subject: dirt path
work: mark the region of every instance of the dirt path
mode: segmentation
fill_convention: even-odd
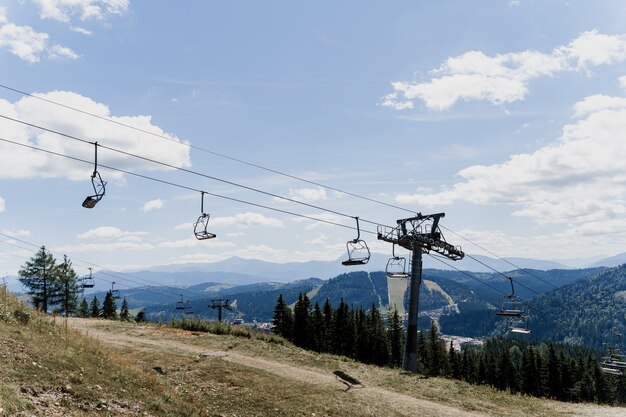
[[[170,338],[178,331],[139,326],[127,327],[121,333],[119,329],[113,330],[103,321],[84,319],[70,319],[69,323],[71,327],[99,340],[104,343],[123,348],[130,348],[144,352],[195,357],[211,357],[252,368],[289,380],[311,385],[336,386],[338,390],[346,387],[333,374],[323,372],[318,369],[304,367],[244,354],[240,352],[211,349],[210,344],[205,347],[185,342],[190,337]],[[481,417],[491,415],[486,413],[468,411],[433,401],[416,398],[381,387],[368,385],[367,381],[363,381],[365,387],[348,390],[353,400],[366,404],[384,404],[390,415],[420,416]],[[589,417],[626,417],[626,409],[559,403],[555,403],[554,415]]]

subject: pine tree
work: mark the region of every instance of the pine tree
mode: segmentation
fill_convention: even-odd
[[[306,348],[308,338],[309,326],[309,314],[310,302],[307,296],[300,293],[297,301],[294,306],[293,341],[295,345],[304,348]]]
[[[553,344],[550,344],[548,348],[547,368],[548,370],[548,390],[550,397],[557,399],[561,399],[562,395],[561,376],[560,371],[561,365]]]
[[[130,317],[129,309],[128,304],[126,298],[124,298],[123,301],[120,312],[120,320],[123,321],[128,321]]]
[[[113,320],[117,318],[117,307],[111,290],[106,293],[105,298],[103,302],[102,313],[102,318],[109,319]]]
[[[56,280],[58,287],[58,291],[49,299],[55,304],[60,304],[63,311],[67,317],[71,314],[75,314],[78,306],[78,294],[82,291],[82,287],[80,285],[78,276],[72,267],[72,263],[65,254],[64,256],[63,263],[57,266],[56,271]]]
[[[90,313],[89,310],[89,306],[87,300],[83,298],[80,304],[80,306],[78,312],[79,317],[84,318],[89,317]]]
[[[397,309],[393,309],[393,312],[388,319],[389,325],[387,330],[390,343],[390,364],[394,367],[398,367],[402,366],[404,337],[404,330]]]
[[[522,384],[521,389],[524,394],[535,396],[539,395],[539,389],[540,384],[539,377],[539,373],[536,362],[534,348],[529,345],[523,353],[522,360]]]
[[[37,253],[24,264],[19,271],[19,280],[27,289],[27,293],[32,297],[32,301],[36,308],[47,314],[48,309],[59,290],[56,261],[52,254],[46,250],[45,246],[42,246]]]
[[[291,309],[287,305],[284,300],[282,293],[281,293],[277,301],[274,311],[272,325],[273,323],[273,332],[282,336],[287,339],[291,339],[292,335],[293,323],[293,315]]]
[[[99,301],[95,295],[90,305],[91,315],[91,317],[95,318],[99,317],[101,313],[100,309],[100,305]]]
[[[459,358],[457,353],[454,348],[452,340],[450,342],[448,354],[448,360],[450,364],[451,372],[450,376],[455,379],[460,379],[460,367]]]
[[[375,364],[380,366],[387,365],[390,359],[390,353],[389,342],[383,319],[378,308],[373,304],[366,318],[366,326],[369,336],[368,350],[369,350],[368,356],[369,363]]]
[[[326,350],[326,331],[323,313],[317,301],[314,307],[310,313],[309,322],[309,331],[307,344],[308,348],[317,352],[321,352]]]

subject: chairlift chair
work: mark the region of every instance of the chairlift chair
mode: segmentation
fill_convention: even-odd
[[[527,335],[532,333],[532,330],[527,327],[527,321],[525,316],[522,316],[518,318],[511,318],[509,322],[509,331],[514,334],[520,334]]]
[[[193,310],[191,304],[189,304],[189,301],[187,301],[184,307],[184,313],[185,315],[189,315],[193,314]]]
[[[82,204],[83,207],[91,209],[104,197],[105,193],[106,182],[102,180],[101,174],[97,171],[97,154],[98,144],[99,143],[95,142],[95,155],[94,170],[91,176],[91,180],[94,191],[94,194],[86,197]]]
[[[180,301],[177,301],[175,307],[176,310],[184,310],[185,308],[185,304],[183,300],[183,296],[184,295],[180,294]]]
[[[120,294],[119,290],[115,289],[114,288],[115,282],[112,282],[111,289],[111,294],[113,299],[118,299],[120,298]]]
[[[198,219],[194,224],[194,232],[195,236],[198,240],[202,240],[211,239],[216,237],[216,235],[207,231],[210,215],[204,212],[203,206],[204,196],[205,192],[201,192],[201,215]]]
[[[395,254],[395,243],[392,246],[392,257],[387,262],[386,269],[386,273],[389,278],[407,278],[411,275],[406,271],[406,258],[397,256]]]
[[[84,288],[92,288],[95,286],[95,282],[92,276],[92,268],[88,268],[89,270],[89,276],[87,276],[83,277],[81,281],[82,281],[81,287]]]
[[[360,231],[358,217],[355,217],[356,222],[357,226],[357,237],[354,239],[346,243],[346,246],[348,254],[348,259],[341,262],[345,266],[363,265],[367,264],[370,258],[371,254],[369,249],[365,241],[360,239]]]
[[[524,312],[523,307],[523,302],[519,298],[515,296],[513,281],[512,277],[507,276],[510,282],[511,288],[511,293],[503,296],[504,300],[500,309],[496,313],[497,316],[516,318],[522,317]]]

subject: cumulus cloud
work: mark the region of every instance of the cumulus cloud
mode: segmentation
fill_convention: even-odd
[[[337,215],[331,213],[325,212],[314,214],[307,214],[307,216],[317,219],[322,221],[317,221],[309,219],[302,217],[293,217],[292,220],[297,223],[302,223],[306,224],[305,230],[311,230],[319,227],[328,226],[332,226],[331,222],[332,223],[342,223],[343,218]]]
[[[4,212],[6,209],[6,203],[4,198],[0,197],[0,213]]]
[[[102,20],[109,15],[123,15],[129,8],[130,4],[129,0],[32,0],[38,6],[40,18],[54,20],[62,22],[70,22],[72,16],[77,16],[81,21],[96,20]]]
[[[593,31],[584,32],[569,44],[557,47],[548,53],[529,50],[520,52],[500,54],[491,57],[480,51],[471,51],[455,57],[448,58],[441,66],[430,71],[430,79],[421,82],[409,81],[397,81],[391,83],[393,92],[382,98],[381,105],[399,110],[411,109],[418,100],[431,110],[440,111],[449,109],[459,101],[468,101],[472,100],[485,101],[499,105],[523,100],[528,93],[528,85],[531,80],[541,77],[551,76],[563,71],[579,71],[588,72],[591,67],[614,64],[626,60],[626,35],[606,35]]]
[[[502,164],[470,166],[460,171],[459,176],[464,179],[450,187],[434,193],[421,190],[414,194],[406,194],[395,196],[398,203],[429,206],[450,204],[457,201],[464,201],[477,204],[508,204],[516,208],[513,214],[529,218],[538,223],[565,223],[573,225],[591,222],[600,222],[623,217],[626,212],[626,147],[623,140],[626,135],[626,100],[618,97],[590,96],[574,106],[578,120],[564,127],[558,140],[531,153],[513,155]]]
[[[210,219],[210,227],[225,227],[234,226],[240,228],[246,228],[254,226],[276,227],[283,228],[284,226],[283,222],[275,218],[270,218],[258,213],[248,212],[244,213],[240,213],[229,217],[218,217]]]
[[[163,200],[159,199],[154,199],[156,200],[152,200],[145,203],[141,210],[144,212],[148,212],[148,211],[160,209],[162,208],[164,204]]]
[[[36,95],[44,99],[57,102],[136,128],[137,130],[86,115],[31,97],[25,97],[14,103],[0,99],[0,113],[9,117],[88,140],[129,153],[164,162],[171,165],[182,167],[191,167],[189,148],[181,145],[181,140],[153,124],[150,116],[143,115],[129,116],[114,116],[106,105],[73,92],[61,91],[54,91]],[[6,143],[0,143],[0,179],[15,178],[60,177],[75,180],[85,180],[91,173],[94,165],[79,162]],[[19,143],[49,150],[88,161],[94,161],[94,146],[82,143],[5,119],[0,119],[0,129],[3,137]],[[131,171],[150,170],[170,170],[167,168],[118,153],[100,148],[98,154],[98,163]],[[122,173],[100,169],[105,180],[122,179]],[[161,140],[141,131],[146,131],[158,136],[164,136],[171,140]]]
[[[17,230],[12,229],[10,230],[3,230],[3,234],[5,234],[12,237],[27,237],[31,236],[31,232],[28,230],[21,229]]]
[[[77,238],[82,239],[90,239],[92,240],[97,239],[101,240],[110,239],[123,239],[126,241],[131,241],[137,239],[124,239],[130,237],[138,237],[143,236],[147,234],[146,232],[131,232],[123,231],[117,227],[107,226],[102,226],[92,229],[88,230],[88,231],[78,235]]]
[[[289,189],[289,197],[295,200],[306,202],[314,202],[323,201],[327,199],[327,197],[325,189],[321,187],[316,188],[307,188]]]
[[[41,58],[46,52],[50,58],[56,59],[61,57],[69,59],[77,59],[78,55],[68,47],[58,45],[48,46],[49,34],[38,32],[30,26],[24,25],[17,25],[9,21],[6,11],[6,8],[0,7],[0,50],[5,50],[21,59],[30,63],[34,63],[39,62]]]

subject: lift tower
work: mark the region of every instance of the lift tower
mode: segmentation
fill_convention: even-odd
[[[422,254],[432,252],[452,260],[460,260],[465,256],[460,246],[454,246],[446,242],[439,227],[439,221],[446,213],[440,213],[425,215],[419,213],[414,217],[397,220],[397,226],[392,228],[384,226],[378,226],[378,239],[404,247],[412,253],[411,260],[409,303],[409,313],[403,365],[404,370],[415,373],[417,372],[417,344],[418,314],[420,287],[422,280]]]

